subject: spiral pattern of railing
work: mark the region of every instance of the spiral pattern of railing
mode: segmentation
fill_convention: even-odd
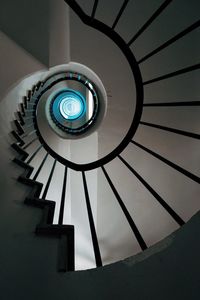
[[[191,119],[196,110],[190,112],[189,108],[196,108],[197,113],[200,105],[200,101],[193,98],[195,91],[190,92],[190,99],[160,100],[151,101],[145,98],[149,93],[144,88],[160,83],[198,71],[200,63],[196,63],[188,66],[187,64],[181,68],[166,73],[149,79],[143,79],[143,67],[146,62],[167,49],[174,46],[183,39],[188,37],[199,30],[200,20],[196,20],[143,56],[137,60],[134,55],[134,44],[170,6],[174,5],[175,1],[169,0],[163,1],[128,41],[123,36],[119,34],[117,29],[121,19],[132,1],[123,0],[111,26],[107,25],[95,17],[101,1],[95,0],[92,6],[90,15],[85,13],[78,1],[67,0],[65,1],[78,16],[84,24],[106,35],[119,47],[128,62],[134,77],[136,88],[136,111],[130,127],[123,139],[116,148],[105,156],[90,163],[78,164],[63,158],[54,151],[43,138],[38,127],[36,113],[38,104],[42,95],[57,83],[65,79],[67,75],[59,74],[50,76],[43,81],[37,82],[24,98],[20,105],[20,109],[17,113],[17,117],[13,122],[13,138],[17,141],[11,145],[19,154],[13,161],[26,170],[17,180],[31,187],[31,191],[25,200],[25,204],[35,206],[43,210],[43,218],[36,228],[36,233],[42,235],[49,235],[59,238],[58,271],[71,271],[75,269],[74,237],[74,226],[65,224],[64,217],[66,206],[67,181],[68,171],[71,169],[79,173],[82,179],[86,210],[85,212],[88,218],[90,232],[96,267],[104,265],[101,253],[101,242],[98,237],[98,233],[95,223],[91,204],[89,183],[86,175],[92,170],[97,169],[104,178],[104,182],[113,194],[134,236],[141,250],[145,250],[149,245],[138,226],[122,195],[123,193],[109,168],[109,164],[117,163],[120,176],[120,168],[126,168],[129,174],[137,180],[137,184],[145,189],[158,204],[178,226],[182,226],[190,216],[186,217],[187,213],[182,211],[165,198],[157,187],[146,179],[143,171],[138,171],[137,162],[134,162],[134,151],[141,153],[141,157],[147,154],[147,161],[152,159],[151,164],[156,160],[168,168],[173,169],[174,174],[180,174],[181,178],[186,177],[190,185],[198,185],[200,181],[198,174],[199,167],[194,172],[184,167],[173,159],[166,157],[155,150],[160,145],[155,145],[154,149],[148,146],[150,143],[142,144],[138,138],[141,128],[148,129],[146,133],[166,135],[166,143],[172,139],[171,148],[175,144],[174,140],[185,139],[186,143],[193,139],[199,144],[198,122],[194,130],[186,129],[187,123],[184,127],[184,116],[179,127],[170,126],[170,121],[156,122],[156,115],[164,116],[165,112],[173,118],[180,118],[180,113]],[[61,197],[58,206],[55,201],[48,200],[48,192],[53,182],[56,166],[59,164],[63,165],[62,177],[60,181]],[[45,183],[39,180],[41,173],[48,164]],[[134,146],[133,159],[129,158],[125,153]],[[186,160],[193,153],[179,153]],[[58,221],[54,222],[56,204],[58,208]],[[199,205],[195,202],[194,212],[199,209]],[[196,164],[199,166],[199,155],[197,154]],[[158,173],[151,176],[156,177],[159,185]],[[35,159],[34,168],[31,164]],[[128,189],[126,193],[133,193]],[[182,84],[186,84],[184,79]],[[188,117],[186,110],[188,108]],[[147,165],[144,170],[148,169]],[[150,116],[148,121],[148,113]]]

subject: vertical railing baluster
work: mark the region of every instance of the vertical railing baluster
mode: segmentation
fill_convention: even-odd
[[[63,181],[63,185],[61,199],[60,207],[59,216],[58,224],[61,225],[63,224],[64,209],[65,203],[66,190],[67,176],[67,166],[65,166],[64,175]]]
[[[104,167],[105,166],[102,166],[102,170],[113,192],[124,214],[138,242],[142,250],[144,250],[148,247],[147,246],[136,225],[127,209],[120,196],[110,178],[107,172]]]
[[[32,163],[31,162],[37,154],[41,149],[43,147],[42,143],[35,151],[27,161],[26,163],[28,164]]]
[[[93,19],[95,16],[96,11],[98,4],[98,0],[94,0],[93,10],[92,11],[91,18]]]
[[[144,32],[158,16],[163,12],[166,8],[173,0],[165,0],[161,5],[154,13],[146,22],[138,31],[131,39],[128,43],[127,45],[129,46]]]
[[[200,134],[186,131],[174,128],[164,126],[157,124],[150,123],[146,122],[140,121],[140,124],[146,126],[153,127],[151,128],[156,128],[160,130],[164,130],[165,131],[174,133],[180,135],[186,136],[191,138],[198,139],[199,141],[200,137]]]
[[[114,29],[119,21],[119,20],[121,17],[129,1],[130,0],[124,0],[124,1],[120,9],[119,13],[118,13],[116,18],[112,26],[113,31]]]
[[[44,163],[45,163],[48,156],[48,154],[47,152],[39,167],[33,178],[33,180],[36,180],[39,175],[40,171],[41,172],[43,165],[44,167]]]
[[[20,146],[22,146],[26,143],[24,141],[18,134],[15,130],[14,130],[11,131],[12,136],[16,139]]]
[[[58,251],[58,269],[60,272],[73,271],[74,271],[75,258],[74,255],[75,255],[74,250],[74,230],[72,233],[72,231],[67,234],[60,234],[59,244]],[[62,193],[61,198],[60,209],[59,214],[58,225],[62,226],[66,226],[68,227],[72,225],[63,225],[64,212],[65,206],[65,202],[67,183],[67,171],[68,169],[66,165],[65,167],[63,181]]]
[[[52,179],[56,164],[57,161],[55,159],[54,162],[52,166],[51,173],[50,171],[49,177],[46,184],[42,197],[42,199],[45,199],[50,185]]]
[[[143,177],[136,172],[126,161],[124,158],[119,155],[119,158],[124,164],[136,177],[146,188],[155,198],[162,206],[171,216],[180,226],[184,225],[185,223],[181,217],[168,205],[154,189],[145,181]]]
[[[195,181],[200,184],[200,177],[199,177],[192,173],[184,169],[178,165],[177,165],[171,161],[163,157],[157,153],[144,146],[140,144],[135,141],[131,140],[132,145],[133,144],[144,151],[151,155],[155,157],[166,164],[182,174]]]
[[[97,267],[101,267],[102,265],[102,261],[99,246],[96,231],[94,222],[93,217],[90,201],[89,196],[87,185],[86,176],[85,178],[85,173],[86,172],[82,171],[83,184],[84,188],[86,204],[88,216],[90,227],[92,239],[93,244],[93,248],[95,257],[96,265]]]
[[[186,35],[190,33],[194,30],[200,26],[200,20],[197,21],[179,33],[172,38],[168,40],[152,51],[147,54],[142,58],[138,60],[138,64],[142,63],[143,62],[154,55],[158,53],[164,49],[168,47],[172,44],[176,42],[180,39]]]
[[[177,70],[154,78],[143,82],[143,85],[146,85],[154,83],[160,81],[175,77],[180,75],[185,74],[189,72],[194,72],[192,71],[199,70],[200,68],[200,63],[196,63],[198,64],[191,65],[187,67],[180,69]]]
[[[20,109],[23,116],[25,116],[25,111],[24,104],[22,103],[18,104],[20,105]]]
[[[37,140],[38,140],[38,137],[36,137],[28,143],[23,146],[22,149],[26,150],[24,149],[26,149]]]

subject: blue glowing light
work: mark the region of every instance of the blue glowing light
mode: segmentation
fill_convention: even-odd
[[[86,108],[86,101],[83,95],[80,93],[71,89],[67,89],[60,92],[55,96],[52,108],[52,112],[54,116],[54,117],[60,124],[64,125],[66,121],[68,121],[72,122],[76,120],[81,118],[85,114]]]
[[[84,104],[82,100],[78,97],[75,95],[68,95],[62,99],[59,105],[60,112],[62,116],[66,119],[73,120],[79,118],[82,114],[84,110]]]

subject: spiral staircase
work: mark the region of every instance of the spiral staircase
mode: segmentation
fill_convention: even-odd
[[[199,4],[195,1],[150,1],[103,1],[75,1],[67,0],[62,2],[70,12],[70,59],[48,69],[33,73],[20,80],[1,101],[2,135],[12,147],[8,153],[14,157],[11,164],[13,169],[13,181],[18,179],[16,190],[25,190],[17,206],[28,215],[22,218],[18,232],[22,232],[28,226],[27,230],[34,240],[34,247],[38,260],[53,272],[67,276],[73,271],[97,268],[96,272],[118,272],[121,292],[129,299],[127,292],[132,290],[131,286],[121,285],[122,276],[130,276],[129,272],[118,264],[108,265],[123,260],[128,267],[138,267],[140,261],[145,264],[145,258],[161,251],[169,246],[173,239],[181,240],[192,222],[197,222],[195,218],[189,219],[199,211],[199,155],[200,151],[199,136],[199,97],[198,93],[199,57]],[[63,88],[62,83],[72,79],[70,61],[75,61],[92,69],[101,78],[106,90],[107,111],[101,123],[91,135],[69,139],[55,139],[47,121],[39,117],[42,104],[53,87]],[[95,288],[100,291],[99,299],[106,298],[105,289],[98,288],[98,275],[93,275],[96,281]],[[73,279],[77,285],[87,271],[73,273]],[[148,299],[141,293],[136,291],[137,299]],[[73,297],[73,291],[70,299],[80,299],[78,293]],[[110,286],[108,295],[112,295],[114,286]],[[42,253],[38,252],[37,247],[43,248]],[[199,282],[194,282],[194,292]],[[51,255],[46,255],[49,246]],[[17,99],[10,103],[8,99]],[[140,276],[144,276],[144,268]],[[95,273],[87,273],[86,277]],[[62,276],[62,290],[64,282]]]

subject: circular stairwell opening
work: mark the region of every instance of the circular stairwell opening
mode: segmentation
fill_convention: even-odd
[[[105,77],[106,90],[100,78],[103,77],[101,72],[95,72],[84,65],[70,61],[69,65],[57,66],[49,72],[47,76],[43,76],[41,91],[37,96],[36,107],[34,115],[34,125],[40,140],[48,152],[60,162],[68,165],[75,170],[92,170],[110,161],[118,155],[126,146],[129,141],[133,136],[139,124],[142,110],[143,97],[143,93],[140,73],[135,62],[132,70],[127,63],[124,72],[128,77],[122,77],[118,71],[117,78],[121,84],[116,89],[116,81],[110,72],[109,75],[110,81]],[[129,81],[131,77],[133,85],[130,88]],[[122,84],[127,93],[122,92],[121,86]],[[121,66],[116,66],[119,71]],[[70,152],[66,150],[70,148]]]
[[[48,117],[50,126],[54,129],[56,124],[56,131],[61,135],[63,135],[63,132],[66,133],[66,137],[71,138],[71,135],[78,136],[84,133],[93,126],[99,117],[100,105],[102,110],[104,107],[104,101],[101,101],[101,106],[100,103],[99,98],[93,84],[89,82],[89,80],[83,76],[71,73],[70,74],[70,80],[67,80],[66,83],[68,87],[57,91],[50,96],[50,100],[47,105],[47,116],[50,109],[51,120]],[[73,87],[74,83],[77,86]],[[72,86],[73,88],[69,88]]]
[[[105,89],[101,81],[95,73],[85,66],[78,64],[74,64],[70,66],[70,70],[63,71],[58,74],[53,74],[51,83],[47,88],[45,93],[41,96],[40,100],[42,104],[38,106],[38,116],[43,110],[43,122],[47,122],[50,126],[51,130],[63,139],[79,139],[92,134],[96,130],[97,130],[105,116],[107,107],[107,97]]]

